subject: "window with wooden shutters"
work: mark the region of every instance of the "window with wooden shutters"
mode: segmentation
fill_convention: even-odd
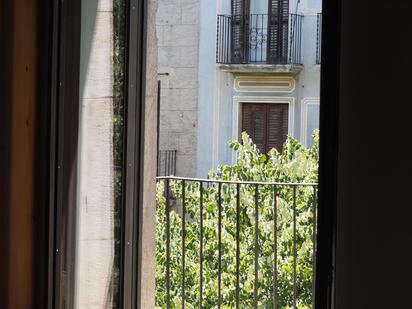
[[[249,24],[250,4],[250,0],[231,0],[232,26],[232,44],[231,53],[232,63],[245,63],[248,61],[249,47]]]
[[[287,63],[288,53],[288,44],[289,4],[289,0],[269,0],[268,15],[268,32],[267,55],[268,63]]]
[[[262,153],[266,153],[273,148],[275,148],[280,151],[282,146],[286,139],[288,132],[288,118],[289,108],[288,104],[278,104],[256,103],[242,103],[242,121],[241,128],[242,132],[247,132]]]

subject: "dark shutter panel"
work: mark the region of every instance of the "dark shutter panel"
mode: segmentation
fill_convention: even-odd
[[[282,146],[286,140],[288,132],[288,104],[268,104],[268,120],[267,122],[268,150],[275,148],[279,151],[281,151]]]
[[[259,149],[262,153],[266,153],[267,149],[267,111],[266,104],[256,104],[244,103],[242,110],[242,132],[247,132]]]
[[[275,147],[280,152],[288,133],[288,104],[266,104],[244,103],[242,106],[242,132],[247,132],[262,153],[266,153]]]
[[[231,21],[232,29],[232,36],[231,57],[232,63],[243,63],[247,62],[248,58],[249,47],[249,20],[250,4],[250,0],[231,0],[232,22]]]
[[[289,0],[269,0],[268,15],[268,39],[267,58],[269,63],[280,64],[287,63],[288,51],[288,44],[289,4]]]

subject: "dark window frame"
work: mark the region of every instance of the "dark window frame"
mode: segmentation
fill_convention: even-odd
[[[51,13],[48,19],[50,24],[49,39],[44,48],[50,53],[47,83],[49,104],[41,109],[50,112],[47,140],[44,144],[49,150],[49,165],[46,173],[49,191],[48,226],[48,239],[38,239],[48,244],[48,272],[38,275],[45,279],[44,289],[49,308],[61,308],[62,286],[66,289],[65,295],[69,301],[73,294],[70,267],[68,273],[63,274],[60,270],[65,247],[69,249],[69,259],[74,237],[65,240],[62,236],[65,227],[69,227],[75,217],[73,210],[75,191],[68,190],[76,165],[76,150],[78,118],[78,82],[80,27],[80,1],[56,1],[50,0],[42,3]],[[340,26],[341,1],[323,0],[321,97],[320,120],[321,135],[320,154],[318,241],[316,275],[316,309],[332,308],[333,298],[334,253],[336,241],[336,204],[339,102]],[[124,234],[122,240],[122,308],[138,308],[139,304],[138,286],[141,264],[140,236],[142,195],[144,126],[143,117],[144,113],[146,17],[147,1],[141,0],[129,0],[128,35],[127,48],[128,52],[127,71],[128,76],[127,107],[127,148],[124,166],[126,174]]]
[[[48,177],[49,196],[48,201],[48,262],[47,281],[47,292],[45,296],[48,308],[73,308],[74,284],[75,231],[73,228],[76,221],[76,194],[77,145],[79,118],[79,92],[81,0],[69,1],[56,1],[50,0],[42,5],[50,10],[50,31],[47,49],[51,56],[49,60],[49,78],[48,90],[50,115],[48,148],[49,152]],[[120,272],[121,282],[119,308],[139,308],[140,296],[137,288],[140,276],[140,227],[142,199],[142,176],[144,135],[145,61],[147,1],[141,0],[126,0],[126,32],[125,97],[125,156],[123,164],[124,182],[124,200],[123,204]]]
[[[341,46],[340,42],[341,32],[341,0],[323,0],[322,9],[323,13],[321,47],[322,45],[320,107],[320,155],[318,197],[318,226],[317,245],[316,266],[315,309],[335,308],[334,292],[335,288],[335,259],[337,218],[336,214],[337,208],[337,188],[339,121],[340,83],[340,56]]]

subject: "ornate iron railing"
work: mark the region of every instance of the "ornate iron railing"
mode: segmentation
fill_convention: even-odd
[[[235,181],[169,177],[158,177],[158,190],[163,190],[163,197],[157,199],[157,279],[156,305],[163,308],[216,308],[284,308],[313,307],[314,297],[317,207],[317,184],[303,183],[275,183],[269,182]]]
[[[301,64],[301,54],[302,26],[303,16],[295,14],[291,14],[279,21],[278,16],[265,14],[252,14],[250,15],[218,15],[217,21],[216,63],[222,64]]]

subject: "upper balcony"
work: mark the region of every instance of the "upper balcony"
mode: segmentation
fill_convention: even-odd
[[[267,72],[290,73],[298,73],[303,67],[301,58],[302,25],[303,15],[291,14],[285,16],[262,14],[252,14],[250,15],[218,15],[217,20],[217,36],[216,61],[222,70],[234,72]]]

